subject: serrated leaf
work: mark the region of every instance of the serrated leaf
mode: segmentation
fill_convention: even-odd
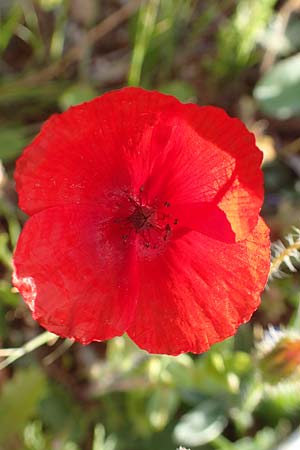
[[[1,419],[0,424],[0,445],[3,444],[8,445],[11,439],[15,438],[23,429],[25,425],[34,415],[37,409],[38,405],[46,390],[46,380],[44,375],[38,368],[26,369],[18,370],[12,379],[5,383],[2,392],[0,400],[0,415]]]

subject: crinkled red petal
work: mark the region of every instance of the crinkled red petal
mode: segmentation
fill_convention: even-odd
[[[13,283],[18,289],[33,312],[33,316],[43,327],[61,336],[75,339],[85,344],[94,340],[101,341],[125,333],[134,313],[137,297],[137,288],[136,263],[134,253],[134,242],[125,243],[121,238],[119,229],[107,222],[103,222],[101,218],[102,213],[100,209],[81,206],[51,208],[36,214],[27,222],[18,242],[14,257],[14,270]]]
[[[260,169],[263,155],[261,151],[256,147],[254,135],[247,130],[245,126],[239,119],[229,117],[224,110],[211,106],[206,106],[198,108],[196,105],[188,105],[185,109],[185,118],[203,138],[221,150],[226,152],[234,161],[233,171],[228,179],[219,190],[214,199],[225,213],[236,235],[236,241],[246,238],[248,234],[256,225],[263,200],[263,175]],[[215,160],[216,167],[219,167],[219,161]],[[217,177],[215,182],[219,182]]]
[[[149,92],[139,88],[126,88],[102,96],[92,101],[73,108],[60,115],[55,115],[46,122],[38,136],[19,159],[15,175],[21,208],[30,215],[45,208],[65,204],[105,203],[110,206],[121,191],[139,192],[143,188],[145,199],[152,203],[158,197],[176,205],[212,203],[224,212],[237,240],[244,239],[256,224],[263,197],[261,166],[262,155],[255,145],[253,136],[238,119],[232,119],[221,109],[213,107],[200,107],[190,104],[180,104],[175,98],[155,92]]]
[[[166,111],[162,112],[154,128],[145,133],[139,147],[139,152],[136,158],[136,174],[139,178],[139,183],[145,185],[145,190],[150,201],[156,198],[165,198],[173,205],[187,205],[194,204],[193,208],[196,214],[196,204],[212,203],[224,212],[236,237],[236,241],[244,239],[256,224],[263,199],[263,179],[260,167],[262,160],[262,153],[255,145],[254,137],[238,119],[231,118],[221,109],[214,107],[199,107],[191,104],[183,105],[178,106]],[[197,226],[194,230],[201,231]]]
[[[239,325],[249,319],[259,302],[259,295],[264,286],[269,268],[269,242],[267,229],[259,217],[263,197],[261,165],[262,154],[255,146],[254,138],[239,120],[231,118],[219,108],[180,104],[175,98],[137,88],[124,88],[49,118],[38,136],[19,159],[15,175],[21,208],[32,216],[22,232],[14,257],[15,270],[14,282],[41,324],[51,331],[86,343],[119,335],[129,328],[129,335],[142,347],[151,352],[177,354],[185,351],[202,352],[212,344],[233,334]],[[152,227],[136,218],[132,222],[135,202],[151,210]]]
[[[213,203],[200,203],[171,205],[168,211],[176,218],[179,218],[176,226],[183,227],[190,230],[196,230],[212,238],[226,242],[236,242],[236,236],[232,229],[231,224],[225,214],[217,205]]]
[[[121,192],[132,190],[133,181],[130,154],[135,152],[144,132],[156,122],[158,112],[179,102],[172,97],[135,88],[128,88],[106,94],[91,101],[71,108],[62,114],[55,114],[47,120],[36,138],[26,149],[17,162],[15,176],[20,208],[30,215],[49,207],[70,204],[112,204]]]
[[[254,230],[245,241],[232,244],[228,244],[213,240],[196,232],[190,232],[176,241],[172,242],[162,257],[151,261],[139,261],[141,289],[137,306],[133,321],[128,330],[129,336],[142,348],[152,353],[161,353],[176,355],[188,351],[198,353],[205,351],[213,344],[234,334],[238,326],[249,320],[259,304],[259,296],[265,285],[269,270],[269,231],[261,218]]]

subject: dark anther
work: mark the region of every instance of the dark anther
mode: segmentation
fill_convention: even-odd
[[[148,242],[144,242],[145,247],[148,248],[150,247],[150,243]]]
[[[176,218],[173,223],[175,224],[173,225],[177,225],[178,223],[178,219]]]
[[[144,186],[141,186],[139,190],[141,191],[139,192],[143,192],[144,190]]]
[[[170,207],[170,204],[167,200],[164,204],[165,207]]]
[[[171,231],[171,226],[168,224],[166,224],[165,229],[166,233],[163,238],[165,240],[167,240],[168,237],[172,230]]]

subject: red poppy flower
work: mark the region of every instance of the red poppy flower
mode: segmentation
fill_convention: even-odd
[[[92,341],[102,341],[125,332],[142,348],[155,353],[177,354],[189,351],[197,353],[205,351],[214,343],[234,334],[238,326],[248,320],[259,304],[259,296],[265,284],[269,269],[269,245],[268,230],[259,215],[263,196],[262,174],[260,168],[262,155],[255,145],[254,138],[239,120],[231,118],[220,108],[182,104],[173,97],[137,88],[126,88],[102,96],[49,119],[18,161],[15,175],[21,207],[30,217],[20,237],[14,256],[14,282],[40,324],[60,336],[72,338],[86,344]]]

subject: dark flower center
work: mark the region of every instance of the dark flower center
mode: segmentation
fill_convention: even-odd
[[[170,202],[161,202],[157,201],[154,205],[142,205],[138,203],[135,204],[135,209],[127,219],[127,220],[134,228],[135,232],[139,234],[145,248],[149,248],[156,249],[164,247],[166,242],[168,241],[172,234],[173,229],[173,225],[177,225],[178,221],[177,219],[171,217],[168,210],[170,206]]]
[[[178,225],[178,219],[172,215],[171,206],[169,202],[155,198],[149,205],[143,195],[144,191],[141,187],[139,196],[130,195],[127,191],[119,200],[117,204],[119,209],[120,216],[114,219],[114,223],[119,224],[122,230],[122,239],[124,243],[128,242],[134,233],[138,234],[138,240],[144,248],[155,249],[164,249],[167,242],[173,234],[174,226]],[[128,211],[127,215],[120,213],[123,208]]]
[[[150,220],[154,218],[153,217],[155,213],[155,209],[148,206],[145,206],[137,205],[135,210],[128,218],[128,219],[132,224],[137,232],[139,232],[154,225],[154,223]]]

